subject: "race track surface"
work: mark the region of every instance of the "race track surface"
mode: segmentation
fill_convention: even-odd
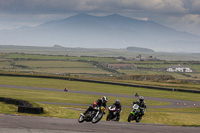
[[[198,133],[200,129],[199,127],[183,127],[173,126],[154,124],[148,124],[121,122],[113,122],[101,121],[97,124],[93,124],[89,122],[80,123],[75,119],[63,119],[59,118],[41,117],[22,116],[8,115],[0,114],[0,133],[82,133],[86,132],[107,133],[159,133]]]

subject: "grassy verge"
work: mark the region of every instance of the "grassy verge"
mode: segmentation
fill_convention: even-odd
[[[0,113],[9,114],[14,114],[17,110],[17,106],[13,105],[5,104],[4,102],[0,102]]]
[[[164,124],[170,125],[181,126],[196,126],[196,127],[200,126],[200,122],[199,121],[200,117],[200,113],[194,113],[198,110],[200,110],[200,108],[188,108],[190,109],[186,109],[185,112],[178,112],[181,110],[168,109],[166,110],[171,110],[174,112],[163,112],[159,110],[155,109],[147,109],[145,114],[141,122],[142,123]],[[16,112],[16,107],[14,107],[11,105],[7,105],[0,103],[0,106],[4,108],[3,111],[1,108],[0,113],[5,113],[19,115],[39,116],[52,117],[63,118],[74,119],[78,119],[81,112],[82,112],[88,107],[82,106],[75,106],[57,105],[41,104],[39,105],[44,107],[44,114],[36,115],[38,114],[24,114]],[[131,110],[131,108],[124,108],[122,114],[121,112],[121,117],[120,121],[123,122],[127,122],[128,115],[130,114]],[[106,120],[107,112],[102,119],[104,121]],[[190,112],[187,112],[187,110],[190,110]]]
[[[52,117],[67,118],[78,119],[80,111],[71,109],[69,108],[81,108],[86,109],[86,106],[78,106],[58,105],[42,104],[38,102],[50,102],[71,103],[90,104],[98,98],[102,96],[71,93],[34,90],[21,89],[0,87],[0,97],[7,97],[29,101],[31,103],[35,106],[40,106],[44,108],[44,114],[37,115],[17,113],[17,107],[12,105],[8,105],[0,102],[0,113],[4,113],[22,115],[43,116]],[[111,85],[81,82],[51,79],[32,78],[16,77],[12,77],[0,76],[1,84],[6,85],[13,85],[26,86],[48,88],[52,88],[63,89],[66,87],[73,90],[91,91],[112,93],[125,94],[133,94],[136,92],[145,96],[178,99],[188,100],[188,96],[192,100],[196,101],[200,101],[199,94],[177,92],[163,91],[155,90],[140,88]],[[155,109],[147,109],[145,116],[141,122],[144,123],[169,124],[169,125],[200,126],[200,108],[191,108],[169,109],[171,108],[163,109]],[[120,121],[126,122],[129,114],[131,110],[131,105],[130,108],[123,108]],[[148,106],[157,105],[155,106],[164,105],[168,105],[169,103],[160,102],[154,101],[146,101]],[[120,98],[122,105],[130,105],[130,103],[137,99],[127,98]],[[113,103],[117,97],[108,97],[109,100],[108,105]],[[104,121],[106,117],[104,115],[103,119]]]
[[[48,91],[30,90],[22,89],[8,88],[4,88],[0,87],[0,91],[1,91],[0,97],[7,97],[15,99],[19,99],[31,102],[36,102],[34,101],[43,102],[48,102],[67,103],[71,103],[88,104],[92,104],[97,98],[101,98],[101,96],[97,95],[92,95],[73,93],[58,92]],[[122,105],[126,105],[127,106],[131,105],[130,103],[137,99],[128,98],[124,98],[114,97],[108,96],[109,102],[108,100],[108,105],[111,105],[115,100],[116,99],[120,99]],[[148,100],[146,101],[149,106],[170,105],[169,104],[171,103],[155,101]]]
[[[189,93],[181,92],[164,91],[160,90],[149,89],[133,87],[120,86],[114,85],[101,84],[95,83],[91,83],[74,81],[51,79],[33,78],[19,77],[0,76],[1,84],[5,85],[9,85],[28,86],[37,87],[48,88],[52,88],[63,89],[66,87],[71,90],[94,91],[92,92],[103,92],[110,93],[134,95],[137,91],[140,95],[151,97],[156,97],[174,99],[187,100],[196,101],[200,101],[199,96],[200,94]],[[189,100],[188,98],[189,96]]]

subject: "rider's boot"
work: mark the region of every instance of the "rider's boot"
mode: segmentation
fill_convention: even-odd
[[[81,116],[85,117],[84,113],[80,113]]]

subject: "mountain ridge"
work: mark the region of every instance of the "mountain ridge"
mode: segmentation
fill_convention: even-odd
[[[177,30],[157,23],[152,21],[146,21],[134,19],[116,14],[105,16],[94,16],[86,14],[79,14],[64,19],[58,20],[49,21],[35,27],[31,27],[24,29],[13,30],[5,31],[0,31],[0,44],[13,45],[25,45],[50,46],[54,44],[58,44],[67,47],[75,47],[98,48],[122,48],[131,46],[148,48],[157,51],[176,52],[174,51],[183,52],[195,52],[200,51],[200,48],[196,44],[200,43],[200,36]],[[184,45],[176,42],[184,42]]]

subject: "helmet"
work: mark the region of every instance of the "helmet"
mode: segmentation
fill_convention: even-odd
[[[115,104],[119,105],[120,103],[119,99],[116,99]]]
[[[103,96],[101,99],[103,103],[107,103],[108,100],[106,96]]]
[[[140,96],[139,99],[140,102],[143,102],[144,101],[144,97],[142,96]]]
[[[119,103],[119,99],[116,99],[116,103]]]

